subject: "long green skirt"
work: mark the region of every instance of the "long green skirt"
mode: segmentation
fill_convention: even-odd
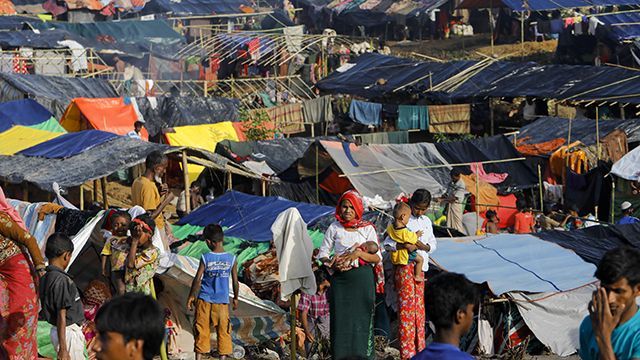
[[[375,354],[374,347],[373,326],[375,302],[375,288],[373,268],[369,266],[362,266],[345,272],[337,273],[332,277],[329,297],[330,305],[330,332],[332,359],[338,360],[354,356],[374,359]]]

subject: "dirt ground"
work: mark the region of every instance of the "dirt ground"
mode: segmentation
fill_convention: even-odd
[[[443,60],[479,60],[485,58],[482,54],[489,56],[493,55],[498,58],[516,61],[534,61],[542,63],[548,63],[553,59],[553,55],[557,46],[557,40],[552,40],[541,42],[525,42],[523,47],[521,44],[511,44],[495,45],[492,50],[490,43],[490,36],[487,34],[480,34],[470,37],[456,37],[451,39],[393,42],[388,43],[392,51],[392,55],[419,58],[411,53],[416,53],[433,57]]]

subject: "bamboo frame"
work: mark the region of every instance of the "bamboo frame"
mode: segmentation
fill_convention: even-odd
[[[191,204],[189,175],[186,150],[182,150],[181,154],[182,162],[183,173],[185,197],[185,208],[187,214],[191,212]]]
[[[378,170],[366,172],[359,172],[347,174],[340,174],[339,177],[357,176],[366,175],[370,175],[382,173],[386,173],[402,171],[414,170],[429,169],[444,168],[460,166],[469,166],[473,164],[487,164],[502,163],[518,161],[526,160],[525,156],[524,157],[516,158],[482,161],[452,164],[443,164],[422,166],[388,169]]]

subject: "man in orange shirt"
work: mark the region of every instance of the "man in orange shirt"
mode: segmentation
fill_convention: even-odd
[[[146,168],[143,175],[134,180],[131,189],[132,204],[140,206],[152,214],[152,218],[155,218],[155,222],[157,227],[161,232],[165,231],[165,224],[162,212],[173,196],[168,190],[168,186],[162,182],[162,178],[166,171],[168,164],[168,159],[161,151],[153,151],[147,157],[145,163]],[[161,201],[161,196],[166,196],[164,201]],[[156,183],[160,184],[160,192]]]
[[[519,234],[525,234],[534,232],[534,227],[535,221],[532,213],[526,209],[526,203],[522,198],[516,202],[516,205],[518,212],[515,216],[514,233]]]

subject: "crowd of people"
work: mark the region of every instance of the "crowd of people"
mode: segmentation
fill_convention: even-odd
[[[445,272],[427,277],[430,255],[438,249],[432,222],[426,215],[432,200],[431,192],[418,188],[406,202],[398,202],[384,234],[379,234],[374,225],[363,218],[365,209],[361,196],[353,189],[344,193],[336,206],[334,222],[328,227],[318,253],[310,262],[315,264],[316,293],[303,293],[297,306],[308,347],[324,338],[329,339],[332,359],[375,359],[374,329],[388,327],[388,311],[385,305],[385,294],[395,293],[397,297],[398,348],[402,359],[468,359],[473,357],[459,349],[460,338],[470,330],[481,299],[479,287],[459,274]],[[112,284],[118,295],[94,309],[95,339],[88,345],[81,327],[88,310],[73,279],[66,271],[73,260],[74,242],[66,235],[56,231],[46,240],[44,256],[20,216],[0,191],[0,312],[1,357],[9,359],[34,359],[38,357],[36,334],[38,318],[51,324],[50,338],[59,359],[84,359],[89,350],[100,359],[150,359],[159,354],[166,336],[165,318],[156,302],[153,279],[158,267],[163,241],[154,243],[154,236],[160,228],[164,237],[171,236],[161,215],[168,193],[160,183],[167,165],[167,158],[160,153],[152,153],[147,157],[145,173],[132,184],[132,197],[139,211],[110,211],[107,216],[108,227],[103,230],[105,242],[101,253],[103,274]],[[585,359],[607,358],[630,359],[640,357],[640,320],[636,300],[640,293],[640,251],[631,247],[610,250],[602,259],[595,274],[601,283],[589,305],[589,316],[580,327],[580,356]],[[199,360],[211,352],[211,333],[215,330],[218,356],[223,359],[233,353],[231,317],[240,304],[237,258],[224,250],[224,234],[221,225],[211,224],[204,228],[202,235],[210,251],[202,255],[185,307],[195,312],[193,328],[195,357]],[[534,231],[533,217],[520,202],[516,230],[523,233]],[[452,171],[452,187],[442,199],[455,203],[460,195],[456,173]],[[497,215],[487,213],[487,230],[497,228]],[[623,203],[624,223],[632,223],[631,206]],[[427,335],[433,335],[433,342],[427,345]]]

